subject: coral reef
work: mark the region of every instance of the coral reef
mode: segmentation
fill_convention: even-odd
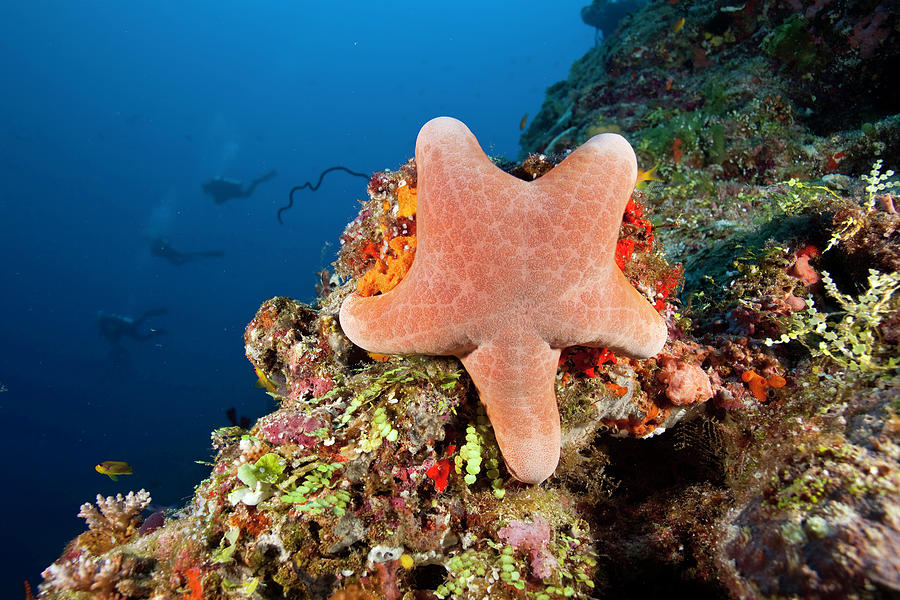
[[[643,167],[659,164],[626,205],[615,253],[617,267],[664,317],[669,336],[659,355],[638,361],[601,348],[570,347],[560,355],[555,387],[562,431],[560,464],[551,478],[536,487],[512,479],[472,383],[457,358],[371,355],[349,342],[336,320],[340,305],[370,273],[366,294],[383,294],[404,277],[416,249],[416,161],[371,176],[368,199],[344,232],[334,277],[325,276],[316,307],[279,297],[264,302],[245,331],[245,352],[278,408],[248,428],[228,427],[213,431],[214,465],[185,508],[140,529],[137,515],[147,496],[102,499],[81,509],[90,526],[44,574],[40,598],[405,598],[638,598],[689,595],[699,598],[888,598],[900,595],[900,224],[895,193],[900,117],[894,79],[900,48],[897,15],[890,2],[801,1],[732,3],[704,0],[690,3],[651,2],[573,66],[569,79],[550,87],[544,106],[522,138],[521,162],[494,162],[526,182],[545,176],[570,151],[597,133],[616,130],[632,141]]]

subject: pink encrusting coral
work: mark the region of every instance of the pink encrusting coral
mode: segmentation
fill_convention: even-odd
[[[788,274],[802,282],[806,286],[814,286],[821,281],[821,277],[817,271],[811,266],[810,261],[821,254],[815,246],[807,245],[797,250],[794,260],[789,269]]]
[[[553,532],[549,522],[541,516],[532,521],[522,521],[518,520],[512,521],[506,526],[497,531],[497,536],[518,550],[527,551],[532,572],[535,577],[543,579],[552,575],[554,559],[553,555],[549,552],[548,547]]]
[[[316,438],[308,435],[324,426],[323,421],[309,416],[300,411],[292,410],[282,410],[268,415],[259,420],[257,424],[259,438],[274,445],[279,445],[287,443],[296,444],[301,446],[312,447],[317,442]]]
[[[673,357],[664,355],[660,359],[662,370],[657,374],[657,378],[667,385],[665,394],[669,401],[678,406],[704,402],[713,397],[709,376],[698,366]]]

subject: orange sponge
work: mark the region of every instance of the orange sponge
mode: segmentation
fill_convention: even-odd
[[[383,258],[379,258],[374,266],[367,271],[357,282],[357,291],[362,296],[370,296],[386,292],[395,287],[405,276],[413,262],[415,254],[416,240],[415,236],[397,236],[389,241],[389,254]]]
[[[417,204],[417,193],[415,188],[411,188],[407,185],[397,188],[398,210],[397,217],[410,217],[416,214]]]
[[[767,378],[764,377],[751,370],[747,370],[741,376],[742,381],[748,384],[749,389],[760,402],[765,402],[767,399],[767,390],[769,387],[776,388],[782,388],[786,383],[785,379],[777,375],[771,375]]]

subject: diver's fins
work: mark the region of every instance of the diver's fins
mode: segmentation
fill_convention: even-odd
[[[258,184],[272,179],[277,176],[277,170],[274,169],[253,181],[253,186]]]

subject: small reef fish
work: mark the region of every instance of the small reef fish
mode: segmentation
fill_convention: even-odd
[[[656,177],[656,170],[660,163],[658,162],[648,170],[638,169],[638,174],[635,186],[635,188],[640,190],[645,189],[650,181],[662,181]]]
[[[673,33],[677,33],[682,29],[685,24],[686,19],[684,18],[686,17],[680,17],[675,23],[672,28]]]
[[[255,388],[264,389],[270,393],[276,393],[277,387],[258,367],[254,367],[256,373],[258,377],[258,379],[255,384]]]
[[[103,461],[95,466],[95,469],[98,473],[109,476],[114,481],[118,481],[118,476],[123,475],[129,475],[133,474],[133,470],[130,464],[124,461]]]
[[[526,126],[528,118],[528,113],[525,113],[522,117],[519,125],[520,131],[524,130]]]

